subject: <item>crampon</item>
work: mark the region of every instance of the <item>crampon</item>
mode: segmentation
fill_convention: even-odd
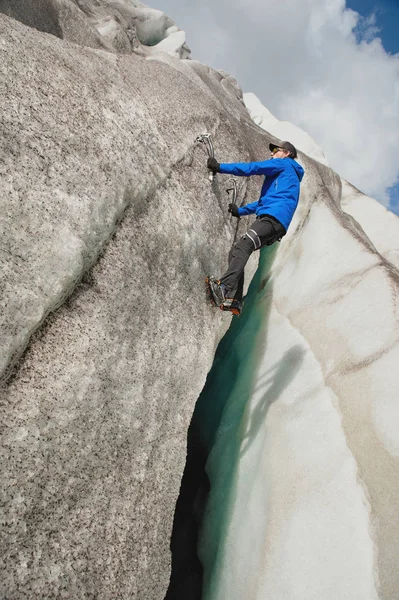
[[[205,280],[208,299],[212,306],[217,307],[224,311],[228,311],[237,316],[241,315],[242,309],[242,302],[234,298],[226,298],[224,285],[220,283],[220,281],[213,277],[208,276]]]
[[[223,303],[220,304],[220,309],[224,311],[228,311],[232,313],[233,315],[238,316],[241,314],[242,310],[242,302],[239,301],[235,299],[226,298]]]
[[[224,286],[220,282],[220,281],[213,277],[206,277],[205,281],[207,293],[209,300],[212,305],[217,307],[221,305],[221,304],[225,299],[224,290]]]

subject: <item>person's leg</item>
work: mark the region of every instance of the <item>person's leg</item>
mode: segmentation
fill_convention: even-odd
[[[241,302],[242,301],[244,284],[244,271],[243,271],[239,279],[235,296],[236,299]],[[235,245],[235,243],[231,248],[228,257],[228,263],[229,265],[233,257],[233,252]]]
[[[234,297],[238,302],[242,302],[244,286],[244,272],[243,272],[240,277],[238,284],[236,293]]]
[[[277,229],[271,220],[265,218],[261,220],[257,219],[240,239],[233,248],[228,268],[220,279],[220,283],[225,286],[225,294],[227,298],[235,298],[241,302],[244,283],[244,268],[252,252],[259,249],[264,245],[271,244],[279,238]],[[286,233],[283,229],[282,234]]]
[[[244,268],[251,254],[255,249],[251,238],[244,234],[234,246],[231,252],[230,257],[229,264],[227,269],[220,279],[220,281],[225,287],[226,297],[233,298],[237,292],[239,285],[240,279],[243,279],[244,273]]]

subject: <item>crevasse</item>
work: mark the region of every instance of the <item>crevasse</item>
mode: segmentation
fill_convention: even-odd
[[[176,510],[171,548],[172,552],[172,577],[166,600],[189,598],[193,600],[214,597],[218,573],[223,562],[223,538],[228,534],[230,505],[234,498],[234,480],[240,458],[241,438],[240,431],[250,393],[257,364],[257,347],[268,321],[265,306],[266,283],[276,248],[262,248],[260,255],[259,266],[249,288],[245,301],[245,308],[240,318],[234,318],[228,331],[218,346],[213,364],[202,392],[198,399],[188,433],[187,460]],[[220,463],[221,454],[226,458],[222,470]],[[223,421],[223,431],[219,427]]]
[[[269,597],[278,600],[316,600],[336,597],[342,600],[375,600],[378,596],[375,570],[376,556],[367,494],[359,478],[358,465],[347,443],[337,397],[329,386],[315,352],[303,335],[279,309],[276,273],[270,275],[276,248],[265,248],[261,253],[258,269],[249,289],[242,318],[235,319],[219,346],[205,386],[197,402],[188,437],[188,458],[176,515],[172,550],[177,548],[168,600],[191,597],[195,600],[262,600]]]

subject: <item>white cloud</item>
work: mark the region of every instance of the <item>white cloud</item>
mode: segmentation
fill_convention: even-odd
[[[188,43],[192,50],[192,57],[216,68],[222,68],[236,77],[245,92],[254,92],[277,118],[290,121],[306,130],[322,147],[331,165],[339,174],[369,195],[387,203],[389,198],[387,189],[397,182],[399,170],[399,55],[387,55],[378,37],[379,32],[375,16],[363,18],[355,12],[345,8],[345,0],[289,0],[204,0],[200,3],[186,0],[153,0],[151,5],[156,5],[172,17],[179,26],[186,29]]]

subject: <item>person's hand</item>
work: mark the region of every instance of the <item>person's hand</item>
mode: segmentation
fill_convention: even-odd
[[[233,217],[239,218],[239,214],[238,207],[236,204],[230,203],[228,207],[228,212],[232,214]]]
[[[209,157],[207,163],[207,168],[213,172],[214,174],[219,172],[220,165],[218,161],[213,157]]]

